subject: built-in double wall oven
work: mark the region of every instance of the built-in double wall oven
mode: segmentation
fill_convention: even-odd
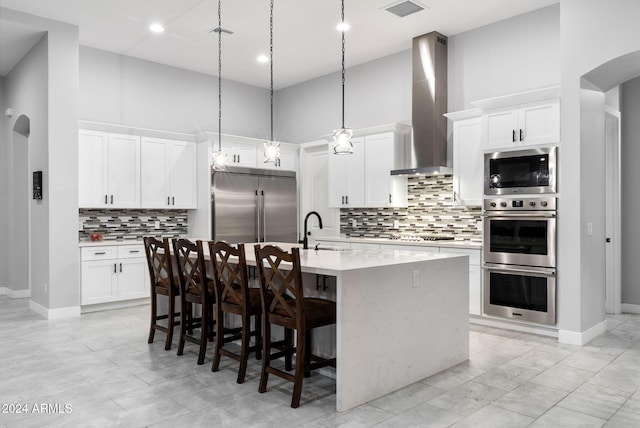
[[[488,315],[552,325],[556,323],[556,205],[557,201],[555,197],[529,197],[527,198],[507,198],[485,199],[483,219],[483,275],[484,294],[483,311]]]

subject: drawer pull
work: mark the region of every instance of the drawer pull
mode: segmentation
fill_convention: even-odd
[[[104,255],[107,253],[103,251],[100,252],[94,252],[94,255]]]
[[[129,250],[129,253],[138,253],[141,251],[139,250]]]

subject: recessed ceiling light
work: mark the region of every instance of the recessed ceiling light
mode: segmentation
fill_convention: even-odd
[[[269,59],[267,55],[262,54],[257,57],[257,61],[261,63],[268,63],[269,61]]]
[[[345,22],[340,22],[336,27],[337,30],[342,32],[346,31],[350,29],[350,25],[349,24]]]
[[[161,33],[165,31],[165,29],[161,24],[155,23],[149,27],[149,30],[155,33]]]

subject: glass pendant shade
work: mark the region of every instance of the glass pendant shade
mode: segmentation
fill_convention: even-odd
[[[264,142],[264,154],[265,158],[263,162],[266,163],[277,163],[279,159],[280,153],[280,143],[276,141],[271,140]]]
[[[219,151],[214,152],[212,157],[213,163],[213,169],[216,171],[226,171],[227,169],[228,164],[227,159],[227,153],[221,150],[217,150]]]
[[[334,131],[334,144],[333,146],[334,154],[353,154],[353,145],[351,139],[353,135],[353,130],[346,128],[341,128]]]

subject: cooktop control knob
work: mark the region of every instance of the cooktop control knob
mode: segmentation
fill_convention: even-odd
[[[542,207],[547,207],[548,204],[547,201],[541,201],[540,204]]]
[[[530,201],[529,204],[529,206],[534,207],[535,207],[536,203],[535,201]]]
[[[502,202],[501,201],[500,206],[504,208],[507,207],[507,203],[506,202]]]
[[[490,202],[489,206],[490,205],[492,207],[496,207],[496,203],[494,202]]]

